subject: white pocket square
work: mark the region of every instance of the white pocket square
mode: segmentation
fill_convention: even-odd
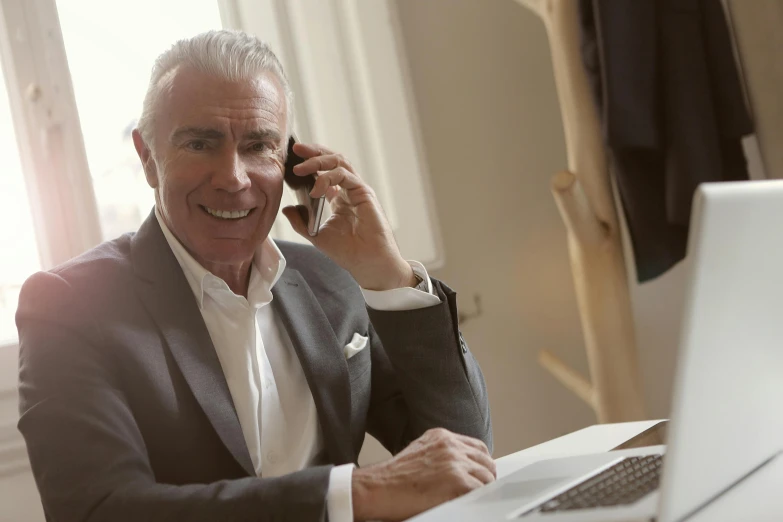
[[[368,338],[359,334],[355,332],[352,339],[344,348],[344,354],[346,359],[349,359],[358,353],[367,346]]]

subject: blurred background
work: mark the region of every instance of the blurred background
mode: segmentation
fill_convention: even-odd
[[[178,39],[221,27],[243,28],[269,41],[283,62],[297,97],[297,134],[346,153],[378,191],[406,258],[422,260],[434,275],[456,289],[463,318],[462,331],[483,371],[490,395],[496,458],[597,422],[593,410],[554,379],[537,361],[539,350],[547,349],[583,375],[589,375],[564,226],[550,191],[550,178],[567,166],[564,134],[547,33],[540,19],[516,0],[224,0],[0,0],[3,80],[0,84],[0,287],[0,520],[41,522],[43,517],[21,437],[16,433],[16,330],[13,319],[20,286],[33,271],[50,268],[98,243],[136,229],[154,204],[131,141],[154,58]],[[644,399],[648,418],[668,417],[684,272],[680,264],[656,280],[641,285],[630,275],[629,281]],[[753,136],[744,142],[752,178],[765,176]],[[364,464],[384,459],[386,452],[368,437],[361,459]],[[296,240],[284,219],[273,230],[276,237]]]

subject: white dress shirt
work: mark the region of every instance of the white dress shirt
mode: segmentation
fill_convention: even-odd
[[[286,261],[273,240],[268,237],[257,249],[252,263],[247,297],[235,294],[224,281],[203,268],[189,253],[167,227],[156,208],[155,214],[167,241],[181,267],[194,294],[222,367],[256,474],[265,477],[279,476],[301,470],[309,466],[323,447],[322,435],[312,394],[289,336],[271,305],[273,297],[271,290],[285,269]],[[429,293],[407,287],[381,292],[362,290],[368,306],[381,310],[410,310],[439,304],[441,300],[432,293],[432,284],[423,266],[415,261],[410,263],[417,275],[428,282]],[[353,522],[351,490],[353,463],[332,468],[327,495],[327,511],[331,522]]]

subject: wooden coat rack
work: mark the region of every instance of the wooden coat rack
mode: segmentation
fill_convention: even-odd
[[[539,362],[564,385],[591,406],[600,422],[622,422],[645,419],[645,412],[626,267],[622,247],[620,226],[607,164],[607,157],[595,104],[583,65],[579,45],[580,35],[577,0],[515,0],[539,16],[545,25],[550,45],[556,86],[564,125],[568,170],[555,174],[551,186],[556,203],[567,228],[568,245],[590,372],[590,380],[570,368],[552,353],[542,350]]]

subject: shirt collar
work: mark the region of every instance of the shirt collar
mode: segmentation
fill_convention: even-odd
[[[271,290],[280,278],[286,266],[286,260],[273,239],[268,236],[257,248],[254,254],[248,291],[248,302],[252,305],[258,305],[268,303],[271,299]],[[181,267],[201,309],[203,308],[204,295],[206,291],[206,285],[213,281],[225,282],[207,270],[198,263],[170,230],[165,223],[155,206],[155,216],[168,243],[174,255]]]

